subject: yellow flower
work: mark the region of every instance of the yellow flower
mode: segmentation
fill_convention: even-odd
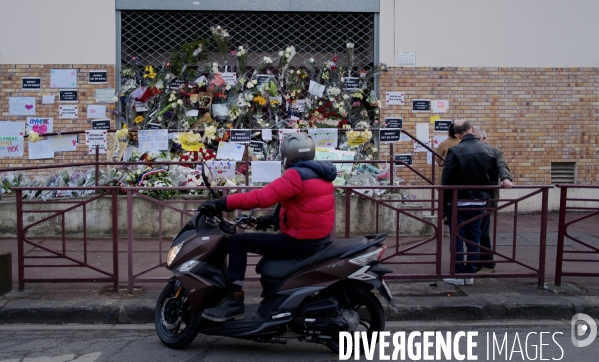
[[[121,141],[125,141],[127,140],[128,132],[126,125],[124,125],[122,129],[117,131],[116,130],[115,137]]]
[[[254,102],[255,103],[262,107],[266,104],[266,99],[264,97],[260,96],[255,96],[253,100]]]
[[[206,140],[210,141],[215,139],[217,137],[215,136],[217,131],[216,127],[212,126],[209,126],[205,128],[203,138],[202,136],[202,141]]]
[[[138,124],[144,121],[142,120],[144,119],[143,116],[137,116],[136,118],[135,116],[134,123]]]
[[[29,142],[36,143],[38,140],[39,142],[39,135],[38,133],[34,131],[30,131],[28,136]]]

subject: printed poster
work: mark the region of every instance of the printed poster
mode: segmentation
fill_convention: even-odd
[[[24,145],[23,136],[13,135],[4,135],[0,137],[0,158],[5,157],[22,157],[23,155]]]
[[[40,134],[49,133],[53,132],[53,118],[29,117],[27,117],[26,127],[28,131],[32,131]]]
[[[78,112],[79,110],[79,106],[77,105],[60,105],[59,108],[59,119],[77,119],[79,116]]]
[[[329,129],[321,128],[323,129],[309,129],[308,132],[309,136],[313,139],[316,147],[325,148],[330,148],[335,149],[338,144],[338,129],[334,128]]]
[[[226,178],[231,179],[235,177],[235,169],[236,163],[233,161],[211,160],[205,162],[205,164],[211,172],[214,179],[221,179]],[[197,165],[195,169],[201,170],[201,165]]]
[[[282,164],[281,161],[251,161],[251,168],[252,171],[251,176],[251,182],[271,182],[280,177],[281,175],[281,168]]]
[[[77,70],[71,69],[51,69],[51,75],[50,84],[51,88],[77,88]]]
[[[103,130],[85,130],[86,138],[86,144],[88,147],[88,154],[95,154],[96,150],[96,146],[99,146],[99,154],[105,154],[107,151],[107,131]]]
[[[386,92],[386,104],[389,105],[404,105],[404,92]]]
[[[139,148],[141,153],[168,150],[168,129],[154,129],[152,130],[138,130],[138,140]]]
[[[35,97],[9,97],[9,115],[14,116],[36,116],[36,107],[35,103],[36,103]]]

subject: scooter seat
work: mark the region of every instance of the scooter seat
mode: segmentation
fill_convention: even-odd
[[[315,254],[308,257],[296,259],[288,259],[262,258],[256,266],[256,273],[276,279],[282,279],[290,275],[296,271],[306,266],[314,263],[341,255],[357,245],[363,245],[368,243],[368,239],[362,236],[358,237],[345,239],[339,239],[332,241]]]

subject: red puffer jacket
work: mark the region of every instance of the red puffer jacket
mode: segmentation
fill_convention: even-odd
[[[334,189],[332,182],[337,176],[336,168],[332,163],[324,161],[301,161],[290,166],[282,176],[261,189],[257,189],[247,193],[232,194],[226,198],[226,205],[228,210],[240,209],[245,210],[256,208],[267,208],[281,202],[281,208],[279,214],[279,225],[281,232],[297,239],[307,240],[320,239],[331,234],[335,221],[335,204]]]

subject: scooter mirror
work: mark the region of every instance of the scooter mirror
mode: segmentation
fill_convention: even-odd
[[[217,198],[217,196],[213,189],[212,191],[211,185],[213,180],[213,175],[211,171],[207,166],[205,163],[202,163],[201,169],[202,173],[202,179],[204,184],[208,189],[211,193],[214,198]]]

